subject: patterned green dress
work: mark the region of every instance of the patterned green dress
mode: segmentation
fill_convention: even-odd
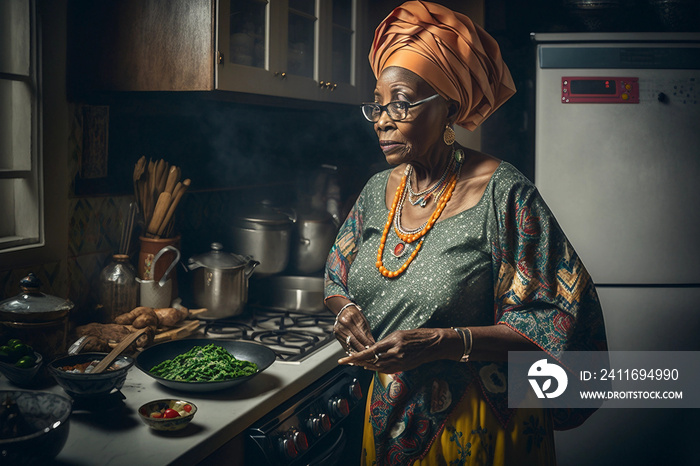
[[[390,170],[376,174],[367,183],[342,227],[327,261],[325,297],[345,296],[362,306],[377,341],[396,330],[424,327],[439,328],[495,325],[507,325],[530,340],[557,360],[564,351],[604,350],[606,345],[602,313],[592,280],[533,184],[510,164],[502,162],[492,176],[480,201],[473,207],[436,223],[426,237],[421,250],[406,271],[396,278],[386,278],[375,269],[376,255],[388,213],[385,201],[386,186]],[[378,464],[409,464],[430,456],[440,437],[452,436],[455,416],[464,416],[464,407],[475,393],[502,429],[511,429],[515,411],[507,407],[507,364],[494,362],[470,362],[465,364],[441,359],[413,370],[392,375],[392,383],[385,384],[375,377],[367,415],[373,434],[372,451],[367,454]],[[538,425],[551,423],[554,428],[564,429],[580,425],[592,410],[552,410]],[[396,270],[408,256],[394,257],[394,246],[400,241],[392,228],[387,239],[383,260],[388,270]],[[452,464],[495,464],[489,461],[476,463],[457,462]],[[508,457],[503,451],[488,457]],[[435,399],[443,400],[436,409]]]

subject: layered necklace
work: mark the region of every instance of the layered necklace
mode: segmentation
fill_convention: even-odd
[[[461,149],[456,149],[453,153],[453,159],[447,167],[441,179],[434,185],[420,193],[409,192],[410,177],[413,170],[412,165],[407,165],[394,197],[387,221],[384,228],[377,255],[376,267],[382,275],[388,278],[394,278],[403,273],[414,259],[421,248],[427,234],[437,221],[450,199],[452,195],[458,180],[464,155]],[[424,200],[426,205],[428,196],[437,190],[438,194],[435,198],[437,205],[429,219],[420,227],[414,230],[407,231],[401,227],[400,220],[402,210],[405,199],[409,196],[423,198],[414,203],[409,199],[412,205],[421,204]],[[393,225],[400,241],[394,248],[392,252],[398,258],[406,252],[406,244],[410,244],[420,240],[406,261],[395,271],[388,270],[383,263],[383,256],[388,234]]]
[[[407,196],[409,201],[413,206],[418,205],[421,207],[426,207],[432,193],[438,190],[438,188],[447,186],[444,183],[451,170],[452,166],[457,161],[453,158],[446,167],[440,179],[432,186],[420,192],[414,192],[411,180],[411,175],[409,172],[407,179],[407,190],[408,194]],[[440,191],[437,196],[434,197],[436,203],[442,191]],[[408,168],[412,171],[412,168],[409,164]]]

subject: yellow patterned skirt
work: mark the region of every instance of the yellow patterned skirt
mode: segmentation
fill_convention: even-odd
[[[517,410],[507,427],[503,428],[493,413],[492,409],[483,397],[477,384],[471,384],[467,393],[447,420],[446,426],[441,435],[433,444],[424,459],[415,462],[412,466],[456,465],[523,466],[548,466],[556,464],[552,423],[550,416],[541,409],[521,409]],[[363,436],[362,466],[376,465],[374,438],[369,418],[371,396],[368,395]],[[388,375],[379,373],[381,383],[386,387],[391,379]],[[371,394],[374,388],[374,378],[368,392]]]

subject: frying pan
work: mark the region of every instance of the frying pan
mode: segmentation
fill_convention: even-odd
[[[272,364],[275,360],[275,353],[270,349],[259,344],[247,342],[222,340],[200,339],[184,339],[165,342],[150,347],[141,352],[136,359],[136,366],[146,374],[152,377],[159,383],[170,388],[187,392],[206,392],[223,390],[247,381],[259,374]],[[166,360],[171,359],[190,350],[195,346],[205,346],[212,343],[222,347],[231,353],[236,359],[249,361],[257,364],[258,370],[256,374],[228,380],[208,382],[191,382],[168,380],[150,373],[151,369],[156,365]]]

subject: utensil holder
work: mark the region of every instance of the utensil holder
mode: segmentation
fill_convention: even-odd
[[[177,256],[176,252],[172,251],[167,251],[157,262],[155,268],[153,268],[153,262],[156,255],[160,250],[167,246],[172,246],[179,250],[180,248],[180,236],[172,238],[159,238],[161,239],[147,238],[143,236],[139,238],[140,242],[140,248],[138,260],[138,277],[142,280],[153,280],[157,282],[161,279],[172,262],[176,260]],[[178,293],[177,278],[177,267],[174,267],[170,273],[169,279],[172,281],[172,298],[176,298]]]

